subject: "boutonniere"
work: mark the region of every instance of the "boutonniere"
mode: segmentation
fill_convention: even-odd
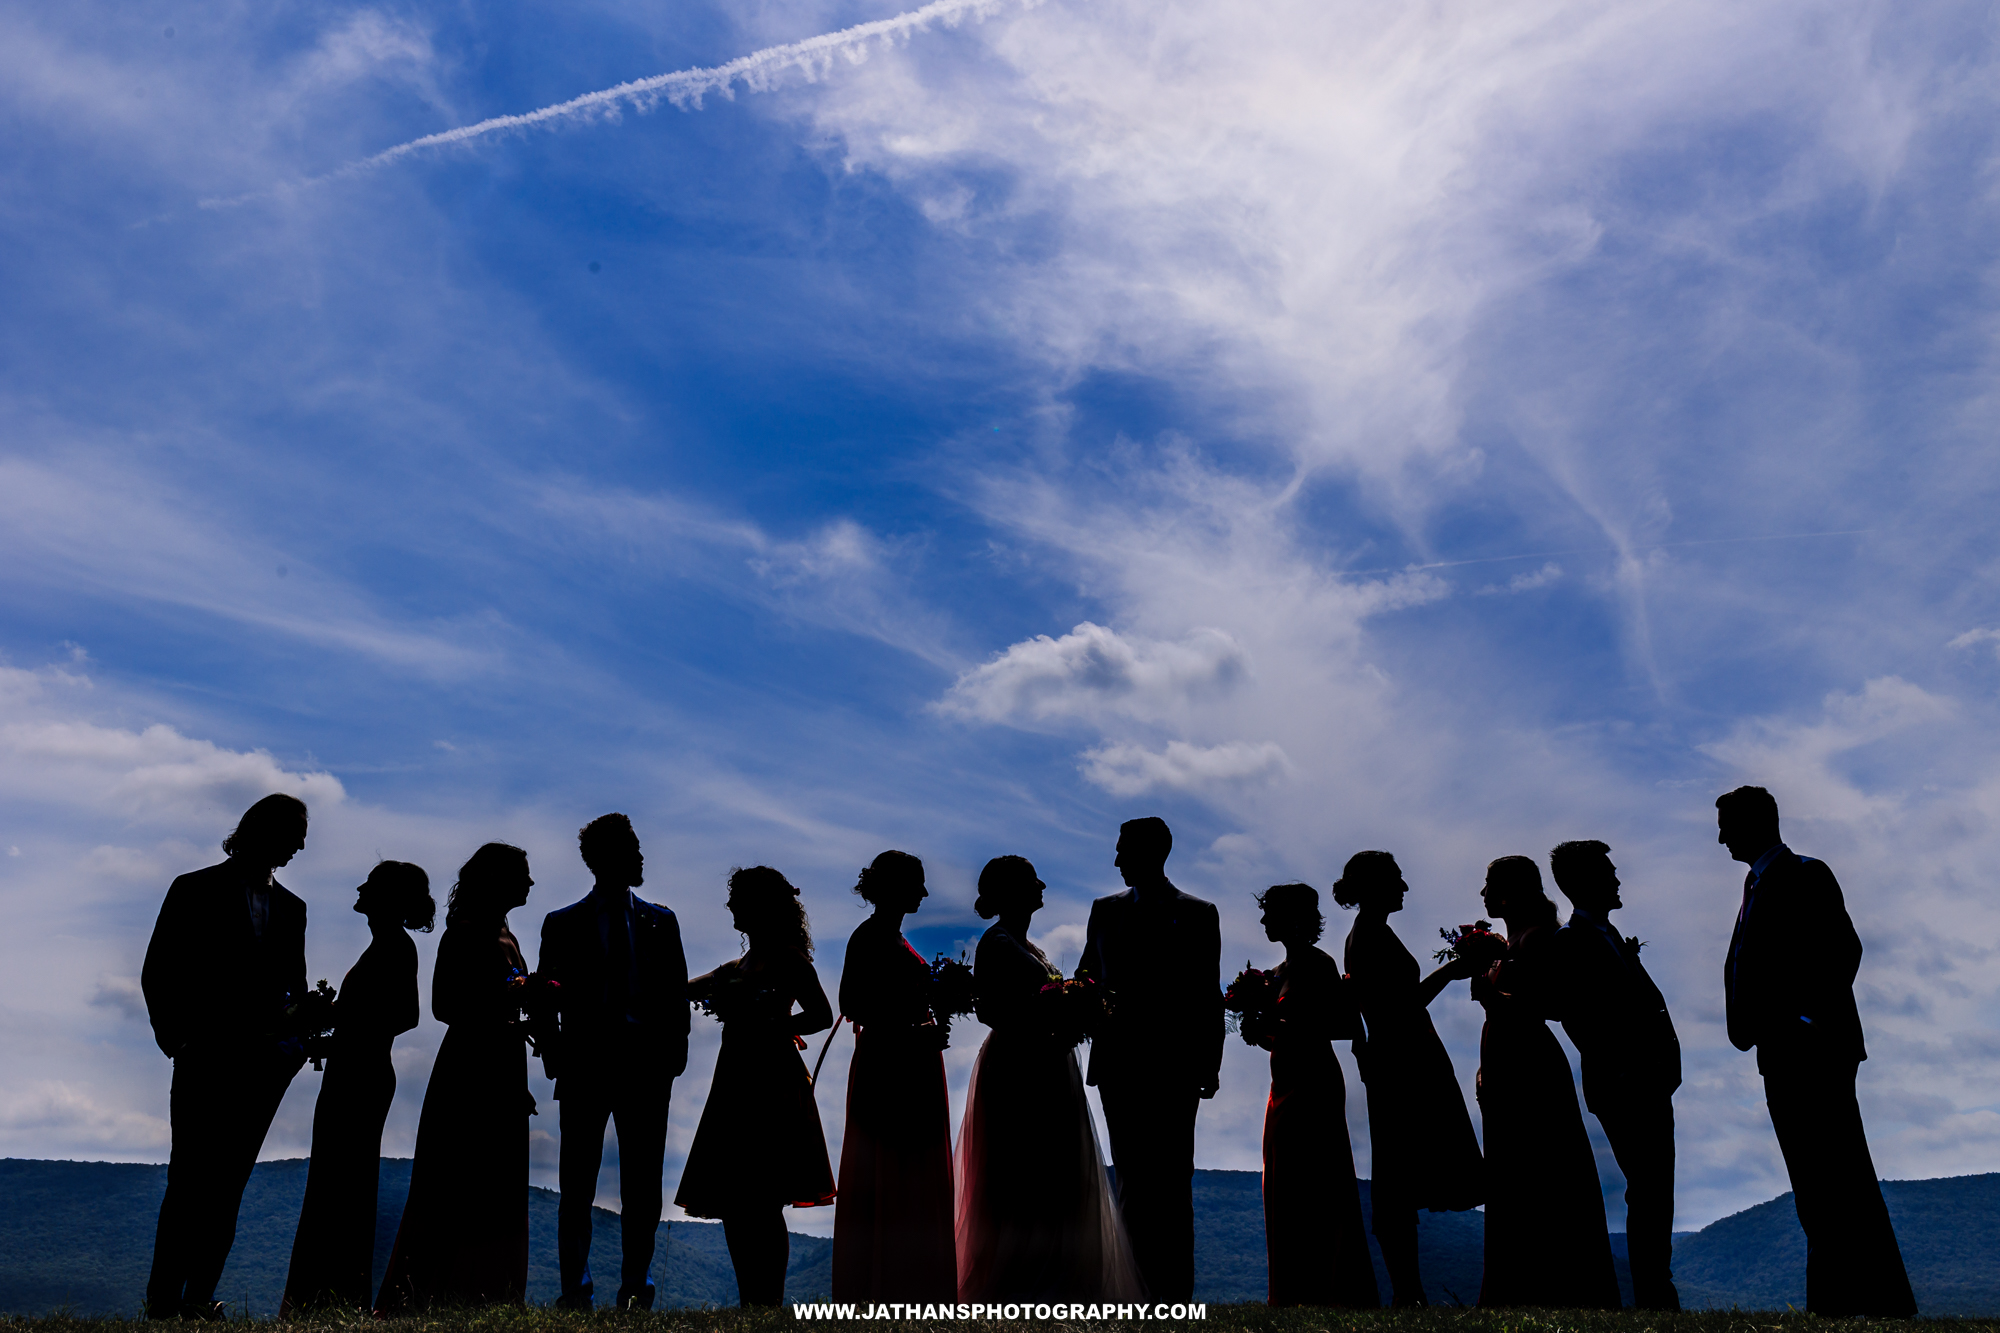
[[[1636,956],[1645,946],[1645,942],[1635,937],[1626,937],[1624,942],[1627,948]]]

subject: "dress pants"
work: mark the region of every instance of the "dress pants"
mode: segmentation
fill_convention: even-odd
[[[303,1060],[283,1054],[273,1042],[269,1050],[247,1055],[239,1051],[184,1054],[175,1059],[170,1098],[171,1152],[146,1297],[148,1313],[163,1318],[209,1305],[234,1242],[242,1196],[266,1134],[287,1089]]]
[[[1183,1302],[1192,1299],[1194,1282],[1192,1182],[1195,1124],[1201,1098],[1181,1080],[1169,1085],[1140,1077],[1100,1084],[1112,1164],[1116,1170],[1118,1202],[1136,1262],[1151,1301]]]
[[[1832,1316],[1912,1317],[1916,1304],[1868,1147],[1855,1093],[1856,1061],[1766,1060],[1759,1051],[1768,1107],[1793,1186],[1798,1217],[1807,1239],[1807,1308],[1810,1313]]]
[[[558,1240],[561,1298],[565,1304],[588,1304],[595,1289],[588,1262],[592,1238],[591,1209],[596,1195],[607,1121],[616,1125],[620,1171],[622,1263],[618,1305],[651,1309],[654,1293],[650,1273],[663,1206],[663,1164],[672,1078],[636,1072],[588,1081],[565,1074],[560,1091],[560,1127]]]
[[[1680,1306],[1671,1271],[1675,1162],[1674,1126],[1671,1093],[1654,1095],[1634,1094],[1600,1099],[1591,1104],[1626,1180],[1628,1252],[1636,1305],[1641,1309],[1678,1310]]]

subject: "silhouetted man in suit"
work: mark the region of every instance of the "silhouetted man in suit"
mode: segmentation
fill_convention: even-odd
[[[242,1195],[275,1112],[304,1058],[301,1043],[286,1031],[285,1009],[306,992],[305,904],[276,881],[272,871],[289,863],[307,839],[307,808],[291,795],[269,795],[251,806],[222,845],[228,861],[178,877],[169,888],[147,950],[141,982],[157,1044],[174,1061],[170,1107],[172,1147],[145,1304],[148,1317],[221,1319],[214,1291],[233,1244]]]
[[[1719,842],[1750,869],[1724,969],[1728,1035],[1738,1050],[1756,1049],[1770,1113],[1791,1179],[1799,1221],[1807,1237],[1807,1309],[1822,1315],[1913,1316],[1916,1306],[1865,1138],[1855,1091],[1857,1068],[1866,1055],[1852,987],[1863,951],[1834,876],[1824,863],[1797,855],[1781,841],[1776,800],[1762,787],[1741,787],[1717,798]]]
[[[1219,921],[1215,906],[1179,891],[1163,873],[1173,840],[1163,819],[1143,818],[1122,824],[1115,862],[1129,890],[1094,901],[1080,972],[1107,988],[1111,1014],[1092,1045],[1088,1080],[1101,1094],[1122,1215],[1152,1301],[1186,1301],[1193,1293],[1192,1181],[1195,1121],[1199,1103],[1217,1092],[1224,1034],[1221,1002]]]
[[[1663,997],[1641,963],[1637,942],[1621,938],[1609,922],[1609,912],[1622,907],[1619,879],[1604,842],[1589,840],[1560,843],[1549,855],[1553,878],[1574,909],[1568,922],[1554,939],[1557,987],[1563,1026],[1580,1054],[1582,1088],[1587,1107],[1598,1118],[1626,1181],[1627,1233],[1635,1302],[1641,1309],[1678,1310],[1680,1306],[1671,1271],[1675,1149],[1672,1095],[1682,1080],[1680,1045]]]
[[[589,1309],[595,1289],[588,1266],[591,1219],[608,1120],[615,1122],[620,1162],[622,1268],[618,1307],[651,1309],[656,1290],[649,1276],[663,1201],[663,1163],[672,1083],[686,1067],[690,1022],[684,952],[675,914],[630,892],[644,882],[640,842],[625,814],[613,813],[595,819],[580,831],[580,855],[596,879],[589,896],[544,918],[538,971],[559,983],[560,1037],[551,1069],[561,1116],[559,1228],[560,1305]]]

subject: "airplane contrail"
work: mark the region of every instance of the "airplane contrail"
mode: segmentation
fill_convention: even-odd
[[[289,187],[295,189],[371,172],[413,154],[494,134],[555,122],[617,116],[624,107],[647,113],[665,101],[679,108],[700,107],[703,98],[711,93],[734,99],[737,84],[752,92],[768,91],[783,72],[796,70],[812,83],[830,74],[837,54],[857,65],[867,58],[871,44],[879,43],[886,49],[937,22],[952,28],[967,17],[983,19],[998,9],[1017,4],[1031,8],[1042,0],[934,0],[918,9],[803,40],[760,50],[715,67],[699,67],[633,80],[526,113],[506,115],[413,139]],[[200,200],[204,208],[229,207],[274,193],[262,191],[232,198]]]

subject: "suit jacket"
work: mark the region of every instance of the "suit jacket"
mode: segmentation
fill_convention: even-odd
[[[1760,1069],[1776,1061],[1861,1061],[1867,1057],[1852,987],[1863,951],[1833,873],[1823,862],[1801,857],[1782,844],[1753,888],[1732,937],[1724,976],[1728,1035],[1738,1050],[1758,1049]]]
[[[690,1024],[687,969],[677,919],[672,910],[634,896],[631,900],[633,984],[630,999],[630,1019],[614,1005],[605,944],[599,937],[597,908],[591,896],[545,916],[537,971],[558,981],[561,1031],[556,1071],[558,1099],[566,1084],[615,1075],[611,1062],[639,1059],[648,1066],[639,1072],[674,1078],[686,1070]]]
[[[1102,1032],[1093,1038],[1088,1081],[1096,1086],[1130,1078],[1182,1080],[1191,1089],[1215,1084],[1220,1069],[1225,1031],[1221,1001],[1219,920],[1216,906],[1175,889],[1164,908],[1144,908],[1130,889],[1095,900],[1090,914],[1084,955],[1076,971],[1108,988],[1111,1010]]]
[[[1555,935],[1553,955],[1559,1010],[1564,1029],[1580,1053],[1581,1079],[1586,1104],[1595,1112],[1632,1096],[1669,1096],[1682,1082],[1680,1044],[1663,996],[1634,951],[1620,938],[1617,943],[1589,919],[1574,917]]]
[[[240,868],[227,862],[180,876],[171,884],[157,919],[140,977],[157,1043],[171,1057],[207,1051],[234,1053],[278,1038],[286,1006],[307,991],[304,940],[307,913],[305,903],[273,880],[268,891],[268,917],[261,939],[255,933],[246,896],[246,880]]]

